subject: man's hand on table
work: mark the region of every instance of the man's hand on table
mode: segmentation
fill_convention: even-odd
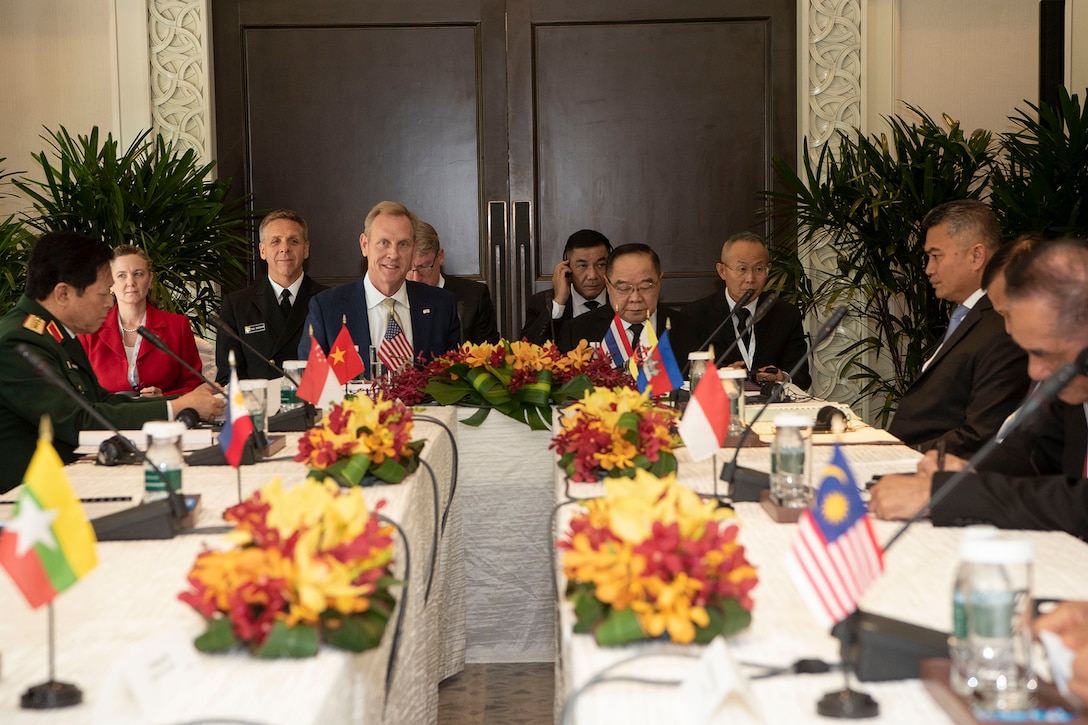
[[[224,411],[225,407],[225,401],[222,396],[217,395],[207,384],[203,384],[192,391],[170,401],[169,402],[175,415],[186,408],[191,408],[195,410],[202,420],[210,420]]]
[[[907,519],[926,504],[932,494],[932,475],[939,470],[956,471],[965,467],[967,462],[953,455],[945,455],[942,469],[938,463],[938,455],[936,451],[930,451],[918,463],[917,472],[913,474],[894,474],[883,476],[870,490],[870,511],[880,519]]]

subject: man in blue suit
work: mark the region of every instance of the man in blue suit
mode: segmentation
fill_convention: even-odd
[[[375,206],[367,215],[360,245],[363,255],[367,260],[367,272],[360,280],[319,293],[310,300],[309,312],[298,352],[299,359],[307,359],[310,345],[309,329],[324,351],[328,351],[345,323],[367,367],[367,376],[372,374],[372,360],[381,359],[387,368],[400,368],[420,357],[431,358],[457,347],[460,341],[460,329],[454,296],[444,289],[406,280],[414,256],[416,216],[400,203],[384,201]]]

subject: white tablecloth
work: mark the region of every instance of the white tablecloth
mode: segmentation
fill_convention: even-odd
[[[466,518],[464,544],[466,567],[466,627],[468,642],[467,662],[518,662],[551,661],[554,655],[554,600],[552,596],[549,517],[553,499],[554,457],[548,448],[552,435],[551,431],[532,431],[525,425],[493,411],[479,428],[459,424],[460,486]],[[458,408],[458,417],[463,420],[476,410]]]
[[[428,605],[424,602],[436,514],[430,476],[422,469],[398,486],[376,486],[365,491],[369,506],[385,499],[384,514],[400,524],[408,536],[412,566],[404,624],[389,700],[384,704],[386,670],[394,632],[391,624],[379,647],[357,656],[327,647],[313,659],[262,662],[242,654],[192,657],[189,648],[177,651],[175,658],[186,663],[196,684],[157,721],[174,722],[206,718],[236,718],[269,723],[434,723],[437,716],[437,687],[439,680],[462,669],[464,653],[463,559],[460,547],[460,508],[455,504],[449,513]],[[19,697],[27,687],[47,680],[45,609],[32,612],[7,576],[0,576],[0,598],[6,611],[0,623],[0,653],[3,657],[0,684],[0,722],[119,722],[125,714],[136,714],[135,705],[118,699],[116,671],[132,649],[164,637],[163,651],[169,654],[170,643],[189,642],[204,629],[200,616],[176,598],[186,585],[185,576],[201,548],[223,546],[220,535],[187,535],[164,541],[114,542],[98,544],[99,566],[56,601],[57,679],[77,684],[84,692],[84,705],[44,714],[19,710]],[[187,467],[183,473],[183,490],[202,494],[202,512],[197,526],[222,525],[221,510],[237,502],[235,471],[219,467]],[[105,468],[79,462],[66,469],[80,496],[140,495],[143,477],[140,467]],[[241,468],[243,496],[279,475],[288,486],[305,477],[305,468],[291,460],[298,434],[289,434],[288,447],[273,459]],[[429,440],[423,455],[436,472],[441,513],[449,500],[452,451],[449,439],[436,424],[419,422],[416,436]],[[428,409],[425,414],[440,418],[456,432],[453,414],[445,409]],[[403,578],[404,552],[398,536],[395,573]],[[138,714],[133,722],[148,721]]]
[[[839,662],[838,642],[812,618],[782,565],[796,525],[775,523],[758,504],[736,504],[744,546],[759,575],[752,626],[727,641],[734,660],[765,665],[787,665],[804,656]],[[916,525],[887,553],[885,574],[863,598],[861,609],[943,631],[951,630],[951,592],[961,529],[937,528],[924,521]],[[700,653],[703,648],[656,642],[617,648],[599,648],[590,635],[573,635],[574,608],[561,598],[556,686],[558,710],[569,695],[606,667],[636,653]],[[591,688],[576,701],[575,722],[583,724],[668,722],[678,716],[677,688],[611,683]],[[1033,592],[1036,597],[1088,599],[1088,545],[1061,532],[1004,532],[1006,536],[1025,536],[1036,546]],[[766,723],[805,723],[828,722],[815,714],[816,703],[826,692],[842,688],[841,672],[822,675],[788,676],[752,681],[751,687]],[[875,696],[881,707],[881,717],[871,722],[911,724],[952,722],[916,679],[902,682],[862,683],[854,687]],[[694,670],[694,660],[663,657],[635,662],[615,673],[667,680],[681,679]],[[693,464],[680,452],[681,481],[703,491],[712,488],[709,463]],[[577,497],[600,493],[602,486],[583,484],[570,487],[556,474],[556,499],[562,502],[568,489]],[[880,521],[875,523],[879,540],[887,541],[900,524]],[[561,508],[557,532],[566,532],[574,504]],[[557,561],[556,575],[560,592],[566,585]],[[893,460],[897,454],[894,445],[888,449]]]

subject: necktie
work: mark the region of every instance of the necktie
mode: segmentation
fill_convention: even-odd
[[[948,328],[942,342],[946,342],[951,336],[970,310],[967,306],[961,304],[956,307],[951,316]]]
[[[751,343],[751,330],[747,330],[751,317],[751,313],[745,306],[736,311],[738,312],[736,317],[738,334],[742,334],[741,341],[746,347],[750,347]]]
[[[631,345],[633,350],[638,350],[639,342],[644,325],[641,323],[630,324],[629,330],[631,334]]]
[[[599,307],[601,303],[596,300],[586,300],[584,304],[588,311],[592,311]]]
[[[292,306],[291,301],[291,294],[289,290],[285,288],[281,293],[280,298],[280,308],[284,318],[286,319],[289,315]]]

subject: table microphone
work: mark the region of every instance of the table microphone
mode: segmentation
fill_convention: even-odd
[[[269,432],[298,432],[308,430],[314,426],[317,420],[316,409],[309,401],[303,401],[303,407],[288,411],[283,411],[269,417],[267,423]],[[296,379],[271,360],[264,357],[263,353],[246,341],[228,324],[220,317],[213,313],[208,315],[208,320],[222,332],[238,342],[244,348],[263,360],[271,368],[293,383],[297,389],[301,385],[301,381]]]
[[[37,353],[24,343],[17,343],[16,348],[34,372],[70,397],[102,427],[113,432],[142,462],[149,463],[166,488],[167,498],[147,503],[94,519],[91,522],[98,540],[104,541],[172,538],[176,532],[178,522],[187,515],[188,509],[185,499],[171,484],[158,467],[141,451],[122,435],[119,429],[106,418],[57,374]]]
[[[860,681],[874,681],[916,678],[919,673],[918,660],[926,658],[948,658],[947,633],[856,610],[832,629],[832,635],[840,640],[843,661],[851,663]],[[1028,422],[1044,404],[1054,399],[1075,376],[1088,374],[1088,347],[1077,356],[1073,363],[1066,364],[1032,390],[1023,404],[1009,421],[1007,431],[1011,432]],[[945,484],[899,528],[883,547],[884,555],[916,521],[942,501],[991,455],[1005,439],[995,436],[973,455],[963,468],[952,475]]]
[[[695,352],[704,351],[711,342],[721,331],[730,320],[734,319],[740,310],[746,306],[755,293],[754,289],[747,289],[718,326],[701,345],[696,348]],[[687,376],[691,362],[690,357],[684,366],[683,375]]]
[[[176,352],[169,347],[159,336],[152,332],[143,325],[137,327],[137,333],[144,339],[176,361],[180,363],[183,367],[201,379],[213,389],[217,392],[225,396],[227,394],[225,390],[215,382],[211,380],[185,360]]]
[[[720,366],[723,360],[733,351],[737,348],[741,339],[748,335],[754,328],[757,323],[768,313],[778,299],[777,293],[770,293],[758,306],[750,321],[741,331],[732,344],[723,351],[718,357],[715,362],[715,367]],[[734,310],[738,309],[742,306],[738,303]]]
[[[739,437],[732,459],[723,468],[719,479],[730,483],[731,497],[734,502],[758,502],[761,491],[769,488],[769,475],[749,469],[738,471],[737,461],[744,442],[754,426],[772,403],[776,401],[784,388],[783,383],[776,383],[764,403],[744,429]],[[833,334],[848,312],[848,306],[844,304],[836,308],[808,345],[805,354],[793,365],[786,378],[790,380],[809,359],[815,349]]]

